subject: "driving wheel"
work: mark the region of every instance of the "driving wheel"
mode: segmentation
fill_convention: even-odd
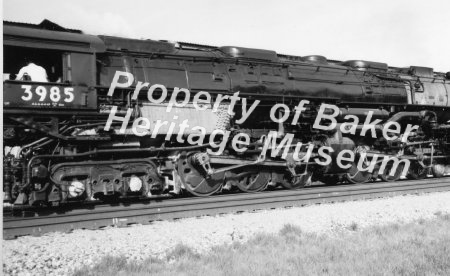
[[[264,190],[267,186],[271,178],[271,174],[267,172],[250,172],[248,173],[244,173],[244,176],[240,177],[238,182],[237,183],[237,187],[241,190],[245,192],[256,192]]]
[[[407,177],[408,179],[417,180],[423,179],[427,177],[429,170],[429,168],[423,167],[423,166],[418,163],[420,162],[414,161],[416,162],[411,162],[410,165],[407,175]]]
[[[305,174],[294,176],[289,172],[286,173],[284,179],[281,183],[282,186],[288,189],[297,189],[311,184],[312,174],[312,172],[306,170]]]
[[[365,168],[369,167],[371,162],[370,162],[368,157],[364,155],[370,148],[366,145],[360,145],[362,146],[358,146],[355,150],[355,160],[351,165],[347,172],[346,177],[348,181],[355,184],[359,184],[368,182],[372,177],[372,173],[368,171],[360,171],[357,166],[360,161],[361,157],[365,159],[361,161],[362,163],[362,167]]]
[[[402,173],[404,168],[404,164],[402,163],[400,163],[396,168],[395,172],[391,173],[392,167],[392,165],[388,165],[379,175],[382,180],[387,182],[391,182],[396,181],[402,176]]]
[[[208,196],[213,194],[220,190],[224,182],[225,172],[208,174],[208,166],[204,166],[210,162],[207,162],[208,157],[206,153],[193,152],[191,153],[182,153],[178,161],[177,168],[180,178],[186,190],[190,193],[197,196]]]

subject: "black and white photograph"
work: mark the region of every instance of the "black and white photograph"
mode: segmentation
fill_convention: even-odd
[[[388,0],[368,1],[346,0],[229,0],[225,1],[191,0],[67,0],[2,0],[2,111],[1,144],[3,160],[0,175],[2,194],[2,275],[102,276],[117,275],[229,275],[450,275],[450,83],[450,2],[446,0]]]

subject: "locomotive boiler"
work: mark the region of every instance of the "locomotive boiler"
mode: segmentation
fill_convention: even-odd
[[[391,67],[384,63],[359,60],[338,61],[319,56],[294,56],[278,54],[274,51],[231,46],[217,47],[188,43],[87,35],[45,20],[39,25],[4,22],[3,140],[4,144],[3,177],[4,201],[18,205],[57,205],[61,203],[188,194],[203,196],[232,191],[255,192],[270,188],[297,189],[317,180],[328,184],[345,183],[363,183],[376,180],[395,181],[404,176],[417,180],[429,176],[442,177],[449,171],[450,73],[434,72],[432,68],[413,66],[401,68]],[[45,68],[47,81],[37,81],[32,78],[16,77],[26,60]],[[345,166],[339,166],[338,158],[344,150],[353,154],[353,160],[346,158]],[[395,124],[399,126],[393,136],[386,135],[386,128]],[[380,123],[367,130],[367,117]],[[323,162],[327,156],[320,152],[323,147],[330,149],[328,163]],[[279,144],[278,151],[266,146],[270,143]],[[292,110],[274,109],[276,105],[288,106]],[[409,167],[404,171],[404,160],[408,160]],[[377,161],[375,157],[382,157],[387,162]]]

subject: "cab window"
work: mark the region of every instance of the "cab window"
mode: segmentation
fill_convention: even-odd
[[[67,74],[63,74],[63,60],[66,56],[62,51],[43,49],[39,49],[24,47],[4,46],[4,65],[3,76],[4,80],[16,80],[20,70],[31,62],[32,63],[45,69],[48,81],[56,83],[68,81]],[[28,77],[22,77],[21,79],[25,81],[29,80],[34,81]]]

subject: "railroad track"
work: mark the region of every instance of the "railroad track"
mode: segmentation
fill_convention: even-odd
[[[40,235],[47,232],[60,231],[68,232],[74,229],[96,229],[108,226],[125,226],[136,223],[147,224],[151,221],[190,217],[266,209],[308,205],[314,204],[367,199],[400,195],[444,191],[450,191],[450,178],[435,178],[418,181],[377,182],[368,184],[328,186],[313,186],[299,190],[280,190],[255,193],[244,193],[212,196],[204,198],[155,199],[140,202],[91,205],[83,208],[44,210],[46,211],[20,211],[20,215],[4,213],[3,228],[3,239],[9,239],[25,235]]]

